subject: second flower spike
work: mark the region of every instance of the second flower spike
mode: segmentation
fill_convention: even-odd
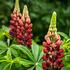
[[[29,15],[27,6],[25,5],[23,10],[22,21],[23,19],[24,29],[23,36],[24,34],[23,39],[25,45],[30,48],[32,43],[32,35],[33,37],[32,32],[32,25]]]
[[[50,70],[48,69],[52,68],[52,70],[59,70],[65,65],[62,64],[62,60],[61,59],[64,55],[63,49],[60,48],[60,47],[62,43],[61,38],[60,40],[60,35],[57,34],[56,21],[56,12],[53,12],[52,16],[51,21],[47,35],[45,35],[45,41],[43,42],[44,50],[43,49],[44,54],[43,58],[43,62],[42,67],[43,65],[43,70]]]

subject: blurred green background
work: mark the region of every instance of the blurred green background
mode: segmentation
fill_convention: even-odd
[[[25,4],[28,6],[31,20],[33,25],[33,37],[36,42],[41,43],[43,41],[45,33],[46,34],[47,33],[50,22],[52,12],[55,11],[57,12],[57,27],[59,32],[63,32],[68,35],[69,38],[70,36],[70,0],[20,0],[20,4],[21,12],[22,13],[23,8]],[[14,6],[15,0],[0,0],[0,28],[1,26],[1,25],[5,25],[9,26],[9,24],[10,16],[13,10]]]

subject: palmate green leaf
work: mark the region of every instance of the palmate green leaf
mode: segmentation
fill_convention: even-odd
[[[12,63],[11,65],[11,63],[5,64],[3,63],[0,65],[4,67],[0,67],[1,70],[11,70]]]
[[[2,62],[4,63],[0,63],[0,70],[11,70],[11,68],[12,64],[10,63]]]
[[[6,62],[8,60],[2,59],[0,59],[0,62]]]
[[[43,55],[44,54],[42,50],[42,46],[37,45],[35,42],[33,42],[32,47],[32,52],[35,59],[34,68],[35,66],[36,70],[42,70],[42,66],[41,63],[42,65],[42,60],[41,59]]]
[[[2,70],[11,70],[11,68],[12,64],[10,63],[7,64],[7,66],[6,64]]]
[[[69,55],[70,53],[70,39],[64,39],[62,47],[63,48],[65,52],[63,52],[67,55]]]
[[[60,69],[63,70],[67,70],[67,68],[63,67],[65,68]]]
[[[62,70],[70,70],[70,39],[64,39],[63,42],[62,49],[63,47],[65,56],[63,60],[64,64],[64,68],[63,66]]]
[[[1,63],[0,64],[0,70],[2,70],[7,63],[5,62]]]
[[[0,30],[0,40],[2,40],[5,34],[8,38],[9,36],[9,28],[3,25],[1,29]]]
[[[38,60],[38,63],[40,61],[44,54],[43,51],[43,46],[40,45],[39,48]]]
[[[19,50],[23,53],[28,56],[29,59],[27,60],[16,56],[14,57],[18,57],[14,59],[14,63],[22,65],[25,67],[31,67],[27,70],[31,70],[29,69],[33,70],[36,64],[37,67],[36,62],[38,64],[40,63],[41,65],[41,59],[43,55],[42,48],[39,48],[42,46],[40,46],[35,43],[33,43],[32,48],[32,50],[28,49],[26,46],[13,44],[14,45],[9,46],[11,47],[10,51],[11,49],[11,54],[14,54],[16,52],[12,53],[12,50],[14,51],[15,49],[15,51]],[[43,67],[39,67],[41,66],[39,65],[38,66],[39,69]],[[14,49],[12,49],[12,48],[13,48]],[[18,54],[18,53],[17,52],[17,54]]]
[[[38,59],[38,63],[40,61],[44,54],[43,51],[41,51]]]
[[[4,32],[9,32],[9,28],[3,25],[1,30]]]
[[[37,66],[36,65],[36,70],[43,70],[42,67],[42,63],[39,62]]]
[[[6,58],[8,60],[12,60],[11,50],[12,49],[8,48]]]
[[[11,53],[14,57],[18,57],[18,54],[17,50],[16,50],[13,48],[11,48]]]
[[[29,49],[25,46],[21,45],[12,45],[12,47],[21,51],[25,54],[33,61],[34,61],[34,58],[32,54]]]
[[[64,67],[60,70],[70,70],[70,68]]]
[[[18,64],[22,65],[26,67],[30,67],[28,66],[33,65],[33,62],[25,59],[23,59],[19,57],[18,57],[14,59],[14,63],[20,63]]]
[[[59,34],[65,38],[65,39],[69,39],[68,35],[62,32],[58,32],[58,34]]]
[[[4,53],[7,49],[7,47],[6,43],[5,43],[2,41],[0,41],[0,54]]]
[[[4,55],[0,57],[0,62],[5,62],[6,60],[5,56]]]
[[[33,70],[34,68],[34,66],[28,69],[26,70]]]
[[[33,41],[32,48],[32,52],[34,56],[35,60],[36,62],[38,58],[39,49],[39,46],[34,42]]]
[[[2,40],[4,35],[3,31],[0,30],[0,40]]]
[[[70,39],[65,40],[63,41],[63,45],[61,45],[67,47],[70,46]]]
[[[34,42],[33,41],[32,48],[32,52],[36,61],[39,62],[43,55],[44,54],[41,47],[43,47],[38,45]]]
[[[4,36],[5,36],[10,39],[12,39],[9,33],[9,28],[3,25],[2,28],[1,30],[0,28],[0,40],[2,40]]]

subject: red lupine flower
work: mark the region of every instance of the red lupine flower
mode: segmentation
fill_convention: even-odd
[[[62,41],[58,40],[56,41],[56,45],[60,46],[62,43]]]
[[[48,51],[46,48],[42,51],[45,53],[49,52]]]
[[[54,42],[53,44],[52,42],[51,47],[56,48],[56,44]]]
[[[45,42],[43,42],[43,46],[46,47],[50,46]]]
[[[47,59],[46,55],[45,55],[41,58],[46,61]]]
[[[42,64],[43,70],[48,70],[49,64],[47,62],[43,62]]]
[[[46,68],[46,62],[43,62],[42,65],[45,70]]]
[[[64,67],[64,64],[60,64],[59,66],[60,68]]]
[[[30,48],[32,43],[32,36],[33,36],[31,32],[32,32],[32,26],[29,15],[28,14],[28,10],[26,5],[25,4],[24,8],[23,12],[24,10],[23,15],[24,16],[21,16],[19,8],[18,0],[16,0],[15,7],[13,13],[11,14],[10,27],[10,34],[13,38],[17,39],[16,40],[19,44],[23,44]]]
[[[62,43],[60,36],[60,35],[57,34],[56,24],[55,20],[56,22],[56,13],[54,12],[52,16],[51,22],[48,33],[47,34],[45,37],[45,41],[43,42],[44,50],[43,51],[45,55],[44,55],[42,59],[43,59],[43,60],[46,65],[45,68],[43,65],[43,69],[47,70],[46,69],[48,70],[50,66],[51,67],[52,67],[52,70],[57,70],[61,69],[64,65],[63,66],[61,58],[64,57],[64,50],[59,48],[61,47],[60,46]],[[49,57],[46,56],[47,54],[48,56]],[[48,63],[49,65],[49,66],[47,65]]]
[[[55,50],[54,52],[53,50],[51,53],[52,56],[55,56],[56,54]]]
[[[65,51],[62,49],[60,49],[59,52],[62,53]]]
[[[61,59],[57,59],[56,62],[58,64],[59,64],[63,61]]]
[[[30,49],[32,42],[32,35],[33,37],[32,32],[32,24],[30,20],[30,18],[28,12],[27,6],[25,5],[24,7],[23,14],[22,18],[24,26],[24,30],[23,34],[24,34],[23,40],[25,45],[27,45]]]
[[[23,39],[22,41],[24,27],[23,21],[21,20],[21,16],[19,8],[19,0],[16,0],[15,5],[15,7],[13,13],[11,14],[10,27],[10,35],[14,38],[15,38],[17,42],[23,44]],[[21,28],[22,28],[22,29],[21,30]]]

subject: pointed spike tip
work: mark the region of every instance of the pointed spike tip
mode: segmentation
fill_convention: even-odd
[[[19,12],[20,12],[19,1],[20,0],[15,0],[15,4],[14,11],[17,10]]]
[[[55,15],[57,15],[55,11],[54,10],[53,15],[57,16]]]
[[[54,11],[51,18],[51,24],[49,25],[51,25],[55,24],[56,26],[56,19],[57,15],[55,11]]]
[[[57,15],[55,11],[54,11],[52,15],[50,24],[49,29],[50,32],[56,33],[57,32],[56,23],[56,17]]]
[[[24,5],[24,9],[27,9],[27,5]]]
[[[27,5],[24,5],[23,14],[25,17],[28,16],[28,9]]]

